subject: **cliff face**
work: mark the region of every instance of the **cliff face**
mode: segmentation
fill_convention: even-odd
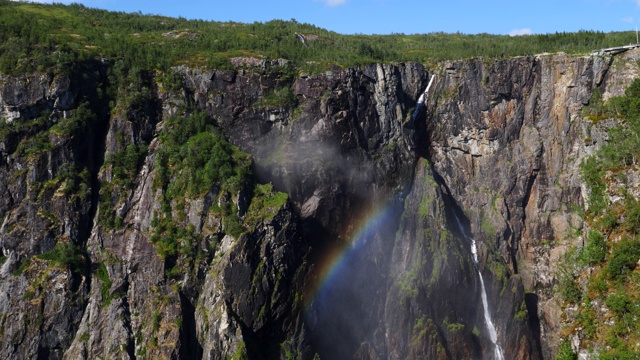
[[[584,57],[576,58],[559,55],[522,58],[486,63],[481,61],[453,62],[444,65],[444,77],[439,83],[440,96],[429,124],[431,142],[429,151],[435,170],[443,179],[460,209],[469,220],[471,231],[480,245],[480,252],[486,265],[504,285],[503,276],[492,269],[492,255],[499,252],[509,268],[508,273],[519,275],[527,293],[524,299],[533,331],[544,357],[552,357],[561,323],[560,301],[553,291],[561,255],[572,245],[581,245],[582,220],[578,215],[588,194],[580,179],[579,166],[582,159],[606,141],[606,122],[595,125],[581,116],[580,109],[589,102],[593,90],[598,87],[604,98],[621,94],[637,74],[637,66],[631,53],[615,58]],[[508,327],[502,326],[511,316],[504,316],[504,299],[494,282],[491,300],[497,306],[498,332],[506,339],[513,338]]]
[[[487,64],[479,62],[445,64],[445,77],[441,84],[444,95],[430,127],[433,137],[431,151],[434,167],[448,185],[454,199],[470,222],[471,231],[479,242],[481,258],[487,259],[484,263],[493,274],[491,302],[495,303],[499,337],[509,342],[514,339],[507,324],[523,309],[527,309],[526,319],[531,322],[535,341],[547,358],[551,357],[553,342],[559,328],[557,312],[560,305],[552,295],[558,256],[570,235],[583,226],[576,210],[584,206],[578,168],[580,159],[589,152],[590,143],[585,142],[592,124],[581,120],[579,109],[589,101],[593,87],[601,84],[608,67],[603,58],[573,58],[559,55],[517,59]],[[493,259],[498,252],[510,270],[505,273],[517,274],[528,293],[513,303],[505,303],[503,293],[505,285],[504,271],[495,271]],[[513,350],[522,348],[514,344]]]
[[[236,193],[230,193],[214,182],[199,196],[186,196],[169,201],[155,181],[158,176],[156,167],[163,114],[156,94],[126,105],[104,106],[97,93],[106,92],[108,79],[105,64],[84,64],[74,73],[54,78],[43,76],[7,77],[3,79],[3,110],[14,115],[3,124],[2,171],[3,205],[2,245],[5,257],[2,269],[2,353],[6,358],[183,357],[206,356],[220,359],[245,349],[244,336],[256,336],[253,346],[259,347],[263,338],[272,338],[275,347],[294,325],[282,325],[289,317],[300,281],[294,282],[308,247],[301,240],[297,218],[287,200],[266,187],[260,197],[269,204],[250,203],[254,197],[249,178],[241,178],[242,185]],[[225,221],[224,208],[235,216],[252,217],[252,224],[231,236],[232,221]],[[99,85],[88,91],[78,80]],[[146,82],[147,90],[156,91],[155,83]],[[32,113],[43,114],[35,119],[29,118]]]
[[[548,55],[495,61],[472,60],[447,63],[430,71],[417,64],[377,65],[298,76],[286,62],[236,58],[234,71],[210,71],[182,67],[169,74],[144,72],[123,86],[113,75],[114,63],[84,62],[66,74],[0,77],[0,103],[3,117],[0,168],[0,233],[4,258],[0,278],[0,353],[7,358],[265,358],[319,355],[323,358],[491,358],[494,346],[486,328],[479,279],[464,232],[476,240],[490,311],[506,358],[551,358],[559,329],[559,303],[553,292],[555,262],[568,244],[565,235],[583,226],[573,207],[582,207],[584,194],[577,165],[603,138],[603,130],[580,118],[580,110],[598,85],[606,96],[620,93],[636,68],[620,56],[611,68],[608,58]],[[438,75],[427,113],[411,120],[412,109],[431,72]],[[348,254],[331,275],[322,270],[327,254]],[[214,135],[219,132],[239,149],[252,155],[252,162]],[[210,157],[227,162],[209,163]]]
[[[273,183],[277,189],[288,193],[300,215],[306,243],[311,246],[307,260],[310,266],[303,282],[306,289],[303,300],[309,309],[300,309],[301,330],[304,336],[293,341],[301,341],[323,357],[344,358],[365,352],[385,357],[384,342],[377,341],[383,333],[384,303],[392,242],[404,195],[410,186],[416,154],[414,148],[414,130],[411,125],[410,114],[415,102],[415,97],[425,85],[427,73],[423,67],[413,64],[379,65],[288,79],[274,63],[263,63],[261,68],[239,71],[233,75],[180,69],[187,93],[192,93],[197,107],[206,111],[229,136],[230,140],[253,155],[257,177]],[[384,203],[393,210],[388,223],[379,228],[344,269],[316,301],[312,297],[324,279],[320,269],[324,254],[353,243],[361,222],[366,221],[372,210]],[[289,90],[297,100],[272,103],[261,100]],[[220,94],[213,97],[204,94]]]
[[[272,182],[279,189],[289,194],[305,219],[311,219],[333,235],[346,224],[354,208],[375,203],[377,199],[393,193],[400,193],[411,177],[415,155],[412,149],[412,131],[403,128],[426,76],[426,70],[416,65],[377,65],[358,69],[340,70],[319,75],[303,75],[297,78],[286,76],[286,67],[275,62],[263,62],[261,67],[230,73],[204,72],[180,68],[186,90],[167,99],[169,103],[179,102],[183,97],[192,95],[197,107],[207,112],[226,133],[231,142],[253,155],[258,176]],[[295,98],[295,102],[277,97],[288,92]]]

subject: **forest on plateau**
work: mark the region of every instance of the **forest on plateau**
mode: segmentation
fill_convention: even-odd
[[[445,60],[476,57],[497,58],[532,55],[548,52],[565,52],[569,54],[585,54],[597,49],[625,45],[635,38],[633,32],[618,32],[606,33],[591,31],[520,36],[449,33],[372,35],[344,35],[295,21],[275,20],[264,23],[257,22],[252,24],[192,20],[135,13],[112,12],[89,8],[79,4],[66,6],[59,4],[47,5],[0,0],[0,73],[60,70],[72,62],[93,58],[125,62],[127,68],[154,69],[162,70],[181,64],[218,69],[231,67],[230,58],[243,56],[282,58],[291,61],[298,69],[310,72],[324,71],[335,65],[345,68],[363,64],[413,61],[427,64]],[[302,34],[307,39],[304,46],[294,33]]]

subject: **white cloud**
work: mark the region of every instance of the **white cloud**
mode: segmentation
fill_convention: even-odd
[[[634,22],[634,18],[632,17],[625,17],[621,19],[623,20],[621,21],[628,23],[632,23]]]
[[[531,29],[529,28],[524,28],[520,29],[515,29],[508,33],[511,36],[532,35],[533,33]]]
[[[347,0],[315,0],[321,2],[328,6],[334,7],[335,6],[339,6],[345,4]]]

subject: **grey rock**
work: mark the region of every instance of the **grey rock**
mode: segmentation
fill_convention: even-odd
[[[469,246],[455,224],[455,213],[478,244],[479,268],[486,283],[490,307],[505,356],[512,359],[552,358],[558,340],[560,306],[552,291],[558,259],[570,244],[556,241],[583,224],[572,208],[583,206],[587,194],[579,175],[579,161],[607,141],[606,130],[615,120],[593,124],[581,118],[580,111],[598,85],[606,98],[620,93],[639,71],[627,54],[614,58],[545,55],[499,60],[470,59],[443,63],[431,71],[418,64],[379,64],[291,77],[285,60],[237,58],[235,71],[208,71],[181,66],[174,69],[184,84],[179,91],[164,91],[152,73],[146,80],[152,96],[139,107],[97,114],[97,122],[82,140],[49,133],[50,149],[30,154],[16,150],[36,133],[7,135],[0,141],[0,240],[6,259],[0,274],[0,354],[6,358],[191,358],[224,359],[247,351],[254,358],[283,358],[288,353],[310,360],[317,351],[324,358],[490,358],[492,346],[485,331],[477,272],[471,259]],[[212,118],[231,142],[252,155],[256,180],[288,194],[290,200],[241,236],[232,237],[222,216],[211,209],[223,205],[234,206],[242,219],[252,206],[252,184],[246,183],[238,193],[225,193],[215,186],[203,196],[185,201],[183,211],[171,213],[171,220],[199,235],[193,256],[162,257],[153,241],[154,219],[162,210],[162,192],[154,184],[163,120],[177,113],[189,102]],[[77,110],[79,95],[72,77],[31,74],[22,76],[0,76],[0,115],[8,121],[29,121],[43,113],[52,114],[44,129]],[[146,157],[126,188],[103,195],[115,178],[111,163],[100,160],[129,146],[147,147]],[[36,256],[66,242],[77,245],[87,268],[74,271]],[[55,176],[69,164],[87,168],[91,178],[82,197],[67,193]],[[320,286],[322,258],[328,249],[339,249],[350,255],[328,286]],[[414,123],[410,116],[431,72],[438,75],[426,116]],[[283,88],[294,96],[278,104],[262,101]],[[113,211],[122,223],[111,227],[100,221],[104,211]],[[111,201],[111,207],[99,207],[100,195]],[[637,192],[638,176],[627,176]],[[108,275],[108,281],[96,274],[103,266]],[[172,273],[175,268],[193,271]]]

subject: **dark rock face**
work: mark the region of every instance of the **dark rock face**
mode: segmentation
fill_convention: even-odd
[[[233,75],[225,73],[204,74],[190,70],[183,73],[188,92],[192,93],[197,104],[215,118],[233,142],[254,156],[259,177],[274,184],[278,189],[288,193],[302,217],[306,241],[314,247],[311,260],[324,249],[349,243],[357,230],[355,224],[370,208],[388,202],[394,216],[369,239],[357,255],[351,258],[347,267],[305,314],[305,330],[312,348],[324,358],[348,358],[358,351],[385,357],[383,318],[387,276],[392,242],[404,195],[410,184],[416,154],[413,148],[414,132],[405,128],[417,93],[426,85],[427,72],[418,65],[378,65],[357,69],[342,70],[278,82],[271,77],[283,78],[277,70],[240,71]],[[296,109],[290,104],[263,105],[259,99],[270,96],[267,92],[289,87],[298,101]],[[224,94],[213,98],[201,94]],[[312,271],[307,279],[320,276]],[[362,343],[369,347],[366,351],[360,348]]]
[[[427,112],[414,122],[410,119],[417,97],[427,84],[429,72],[418,64],[376,65],[297,76],[285,61],[235,60],[236,71],[206,71],[181,67],[174,69],[180,84],[169,87],[159,74],[145,73],[142,83],[149,95],[136,103],[109,104],[99,93],[107,93],[109,63],[90,64],[67,76],[36,75],[0,78],[0,104],[4,121],[13,124],[0,141],[0,232],[4,261],[0,275],[0,354],[7,358],[248,358],[263,359],[301,357],[382,359],[431,358],[492,358],[493,348],[484,319],[479,276],[456,218],[478,245],[479,267],[485,281],[490,311],[506,359],[552,358],[559,325],[555,318],[559,308],[553,293],[555,261],[567,244],[560,241],[568,231],[582,227],[572,208],[582,206],[583,195],[578,169],[580,159],[591,152],[593,142],[602,139],[602,130],[580,118],[580,108],[587,103],[595,86],[602,86],[605,95],[618,93],[627,76],[611,72],[607,58],[547,55],[496,61],[473,60],[442,63]],[[230,208],[242,220],[255,198],[246,183],[235,193],[226,193],[215,184],[205,193],[168,204],[157,185],[159,157],[166,120],[186,107],[205,112],[233,144],[252,155],[256,179],[288,194],[290,198],[240,235],[232,230],[220,208]],[[192,238],[188,252],[163,256],[156,234],[160,212]],[[124,187],[114,157],[130,149],[144,149]],[[75,80],[93,76],[104,88],[88,90]],[[65,131],[70,125],[83,127],[86,137]],[[322,264],[334,265],[339,271],[327,275]],[[52,250],[70,256],[51,261]],[[340,263],[326,254],[341,253]]]
[[[455,202],[469,220],[470,231],[478,242],[481,262],[495,275],[489,286],[489,298],[496,308],[498,339],[503,338],[507,358],[520,358],[528,345],[515,343],[513,320],[521,309],[526,308],[536,346],[544,358],[552,358],[560,329],[559,301],[553,290],[560,255],[573,243],[581,241],[573,235],[583,227],[577,209],[582,209],[587,194],[581,182],[579,168],[581,160],[606,140],[603,123],[594,125],[580,115],[580,109],[589,102],[593,90],[598,86],[605,98],[619,93],[636,73],[630,54],[614,58],[588,57],[574,58],[563,55],[540,56],[491,62],[475,61],[445,63],[438,87],[436,104],[428,129],[430,140],[429,156],[434,168],[448,187]],[[509,268],[506,274],[514,274],[508,282],[521,281],[525,294],[515,296],[511,304],[505,304],[503,272],[495,270],[493,258],[498,252]],[[496,282],[502,282],[502,292]]]
[[[92,188],[78,177],[63,176],[72,168],[83,166],[86,171],[82,174],[88,176],[95,163],[91,149],[95,134],[90,133],[84,138],[70,137],[63,131],[52,132],[35,140],[33,136],[46,126],[71,122],[76,110],[71,108],[73,100],[82,89],[74,79],[68,76],[52,77],[44,75],[18,77],[3,77],[0,102],[2,102],[4,130],[8,123],[38,117],[30,126],[16,125],[17,131],[3,134],[1,145],[0,178],[3,199],[0,203],[0,216],[3,220],[0,230],[0,244],[4,256],[0,274],[2,305],[2,318],[0,354],[6,358],[60,358],[71,342],[88,299],[87,278],[81,273],[82,263],[76,264],[74,271],[62,271],[33,256],[51,251],[58,242],[80,244],[86,241],[93,210],[91,204]]]
[[[253,155],[259,176],[274,183],[278,189],[289,194],[305,218],[311,218],[323,228],[339,230],[349,222],[349,215],[355,207],[371,204],[381,197],[401,192],[411,175],[415,156],[412,147],[412,134],[402,126],[408,117],[426,77],[424,68],[417,65],[378,65],[287,79],[282,68],[267,64],[264,69],[244,70],[232,73],[223,72],[203,73],[197,70],[182,70],[187,93],[192,94],[195,104],[217,120],[232,142]],[[260,100],[283,89],[291,91],[297,102],[295,106],[288,101],[272,104]],[[180,99],[171,98],[167,102],[179,102]]]

